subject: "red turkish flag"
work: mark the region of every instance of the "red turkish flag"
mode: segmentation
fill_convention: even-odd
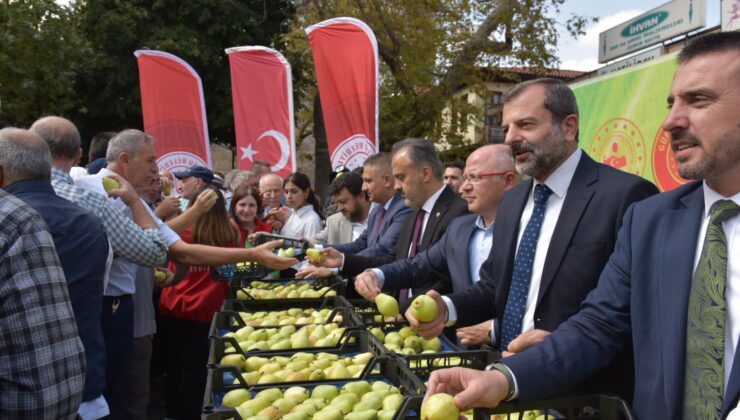
[[[133,54],[137,57],[140,79],[144,131],[155,137],[155,148],[158,158],[157,163],[161,170],[179,171],[195,165],[211,167],[211,161],[207,123],[202,85],[199,75],[188,63],[176,56],[166,52],[150,50],[138,50]]]
[[[291,173],[297,170],[294,134],[291,68],[288,62],[279,52],[265,47],[251,46],[230,48],[226,50],[230,65],[235,128],[237,149],[239,154],[238,167],[245,170],[250,169],[254,161],[261,160],[268,162],[273,172],[285,178]]]
[[[333,168],[343,165],[351,169],[362,165],[367,157],[378,152],[379,148],[378,135],[378,64],[376,39],[371,29],[362,21],[352,18],[343,17],[330,19],[306,28],[312,49],[331,161]]]

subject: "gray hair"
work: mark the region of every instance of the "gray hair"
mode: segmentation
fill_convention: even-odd
[[[133,129],[127,129],[120,132],[109,141],[106,156],[106,160],[109,162],[113,162],[117,161],[120,154],[124,152],[134,155],[138,153],[142,142],[148,145],[152,144],[155,138],[139,130]]]
[[[372,166],[376,168],[382,169],[388,172],[392,171],[391,159],[391,155],[387,153],[383,152],[378,153],[370,156],[364,161],[364,166]]]
[[[33,123],[29,130],[40,136],[47,144],[53,158],[75,159],[80,148],[81,142],[79,131],[75,125],[67,119],[55,116],[48,116],[40,119]]]
[[[399,153],[406,150],[413,165],[417,168],[424,166],[429,166],[432,170],[432,174],[437,180],[441,180],[443,176],[444,167],[438,156],[433,143],[428,140],[420,138],[408,138],[394,144],[392,149],[392,153],[394,157]]]
[[[228,184],[229,189],[233,191],[235,190],[244,183],[248,181],[255,176],[254,172],[241,170],[234,174]]]
[[[0,130],[0,166],[3,170],[3,174],[8,178],[17,180],[28,179],[42,179],[49,180],[51,175],[51,154],[48,146],[45,141],[34,132],[13,127],[8,127]]]

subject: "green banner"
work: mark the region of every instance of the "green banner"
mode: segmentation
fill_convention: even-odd
[[[578,100],[580,115],[579,145],[594,159],[614,167],[643,177],[655,183],[661,191],[673,189],[687,182],[678,175],[668,135],[660,127],[668,112],[666,100],[677,65],[674,53],[645,64],[610,75],[571,85]]]

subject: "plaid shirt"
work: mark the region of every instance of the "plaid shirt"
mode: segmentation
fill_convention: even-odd
[[[16,198],[0,190],[0,296],[0,380],[0,419],[58,419],[75,418],[82,396],[85,377],[84,348],[79,338],[63,272],[58,259],[52,239],[43,220],[36,212]]]
[[[75,185],[70,175],[57,167],[52,167],[52,185],[57,195],[86,209],[100,218],[106,231],[113,250],[116,255],[123,257],[138,265],[150,267],[159,266],[165,261],[168,248],[167,241],[157,228],[141,229],[135,222],[113,206],[104,196],[83,189]]]

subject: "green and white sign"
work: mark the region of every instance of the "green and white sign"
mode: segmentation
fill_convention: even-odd
[[[706,22],[706,0],[674,0],[647,12],[637,17],[599,34],[599,63],[603,63],[636,51],[641,50],[671,38],[705,26]]]

